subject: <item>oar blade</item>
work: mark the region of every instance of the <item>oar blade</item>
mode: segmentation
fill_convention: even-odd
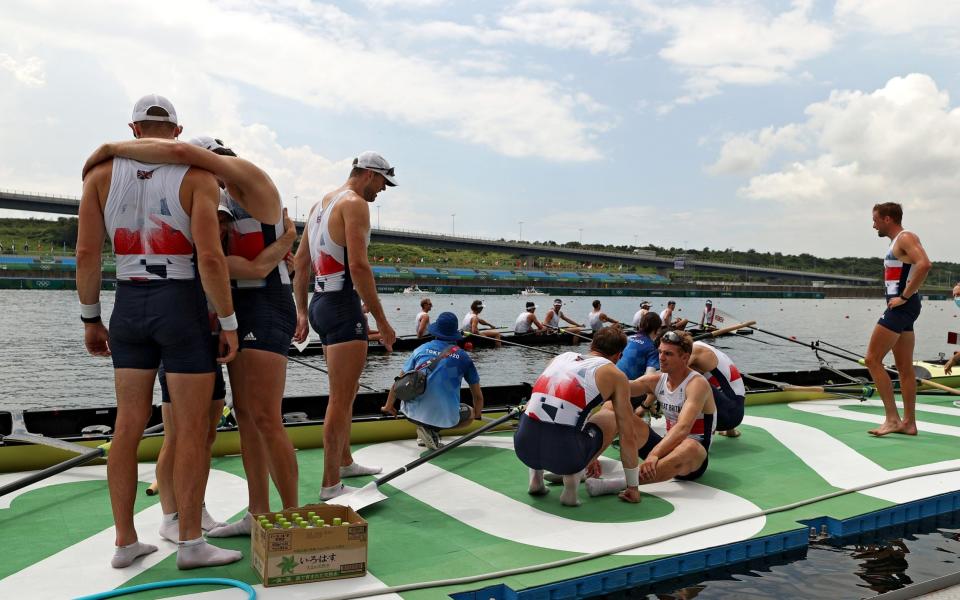
[[[379,491],[376,481],[372,481],[359,489],[350,493],[341,495],[326,501],[327,504],[332,504],[344,506],[348,506],[354,510],[358,511],[366,507],[387,499],[386,495]]]

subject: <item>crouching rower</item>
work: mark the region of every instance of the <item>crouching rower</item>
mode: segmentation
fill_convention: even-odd
[[[694,347],[691,336],[685,332],[669,331],[660,338],[659,358],[662,372],[642,376],[630,382],[631,396],[642,396],[652,392],[660,404],[666,421],[667,433],[662,437],[639,418],[634,422],[638,432],[639,456],[645,460],[640,466],[640,483],[662,482],[675,478],[681,480],[695,480],[701,477],[707,469],[709,448],[715,428],[716,406],[708,383],[704,377],[689,367],[689,359]],[[587,490],[593,496],[618,492],[628,483],[619,478],[597,479],[587,479]]]
[[[739,437],[740,433],[736,428],[743,421],[745,401],[745,386],[742,376],[730,357],[718,349],[704,342],[698,341],[693,343],[693,348],[689,362],[690,367],[705,376],[710,384],[716,406],[716,429],[718,434],[730,437]]]
[[[595,331],[588,356],[567,352],[556,357],[537,380],[514,438],[514,446],[518,457],[529,469],[529,494],[540,495],[549,493],[543,481],[545,469],[562,476],[564,487],[560,500],[563,505],[576,506],[580,504],[577,493],[583,472],[607,448],[619,431],[621,443],[620,454],[626,476],[625,488],[620,494],[621,499],[635,503],[640,501],[636,427],[640,420],[633,413],[630,403],[630,386],[626,376],[614,365],[626,344],[626,337],[619,328],[606,328]],[[610,399],[610,410],[600,410],[591,416],[591,411]]]

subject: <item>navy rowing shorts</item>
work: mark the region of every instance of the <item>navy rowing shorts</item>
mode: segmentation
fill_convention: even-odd
[[[233,289],[233,302],[238,321],[238,335],[240,351],[247,349],[261,350],[276,353],[286,357],[295,331],[296,323],[296,310],[290,285],[276,288]]]
[[[744,416],[745,406],[745,397],[734,395],[727,395],[722,388],[710,385],[716,405],[716,429],[719,431],[727,431],[735,428],[741,424]]]
[[[603,446],[603,433],[598,425],[587,422],[582,430],[575,427],[546,423],[530,418],[525,414],[521,414],[519,425],[514,437],[514,447],[518,458],[529,468],[548,471],[562,475],[570,475],[578,473],[587,467],[591,460],[599,453]]]
[[[315,293],[310,301],[309,310],[309,319],[311,327],[317,332],[323,346],[353,341],[368,341],[367,319],[362,310],[359,296],[354,289],[335,292]]]
[[[122,281],[117,284],[116,299],[109,326],[110,346],[114,368],[157,369],[162,361],[168,373],[210,373],[216,370],[215,356],[210,352],[210,329],[205,298],[198,280],[156,280],[151,281]]]
[[[639,448],[638,453],[640,459],[645,460],[653,449],[663,438],[655,431],[651,428],[648,428],[649,433],[647,441],[643,446]],[[709,455],[707,455],[699,467],[692,472],[686,475],[678,475],[673,479],[685,481],[692,481],[700,478],[707,470],[709,459]]]
[[[882,317],[878,320],[878,324],[896,333],[901,333],[914,330],[914,323],[920,315],[921,309],[920,294],[915,294],[905,303],[892,309],[887,308]]]

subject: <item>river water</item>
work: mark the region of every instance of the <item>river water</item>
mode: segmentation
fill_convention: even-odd
[[[73,291],[1,290],[0,299],[0,399],[0,408],[78,407],[111,405],[114,398],[112,366],[109,359],[89,356],[83,346],[77,296]],[[820,339],[862,354],[873,326],[882,312],[882,301],[874,299],[807,300],[803,299],[747,299],[725,298],[716,300],[719,311],[728,315],[724,326],[739,320],[756,320],[759,327],[807,341]],[[745,372],[815,368],[818,362],[811,351],[795,344],[757,333],[749,337],[720,339],[719,344]],[[534,380],[551,357],[539,351],[505,346],[499,350],[480,350],[473,353],[483,384],[508,384]],[[959,311],[952,302],[927,301],[917,325],[917,358],[933,358],[958,348],[946,344],[947,331],[960,331]],[[538,303],[537,313],[542,319],[553,297],[492,296],[484,299],[486,307],[481,317],[498,326],[511,325],[530,298]],[[421,296],[394,294],[381,297],[388,317],[399,335],[412,334]],[[370,356],[361,383],[374,388],[386,388],[400,369],[408,353]],[[287,370],[286,395],[326,393],[327,387],[325,375],[292,362]],[[610,317],[629,322],[642,298],[603,297],[603,309]],[[462,318],[474,297],[461,295],[433,295],[433,317],[447,309]],[[591,298],[565,298],[565,313],[582,324],[590,310]],[[677,315],[698,320],[703,304],[701,299],[678,299]],[[102,292],[103,316],[108,319],[114,300],[114,292]],[[666,299],[654,299],[654,310],[663,309]],[[324,368],[322,356],[306,359]],[[851,367],[839,358],[834,366]],[[559,352],[567,348],[545,347]]]

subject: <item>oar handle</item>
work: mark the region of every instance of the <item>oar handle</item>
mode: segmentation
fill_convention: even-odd
[[[938,383],[931,380],[917,377],[918,381],[923,385],[946,391],[954,395],[960,395],[960,390],[952,388],[943,384]]]
[[[45,479],[63,472],[75,466],[78,466],[99,458],[105,456],[106,452],[102,447],[98,447],[88,452],[77,456],[37,472],[6,485],[0,487],[0,497],[28,486]]]
[[[416,467],[427,462],[444,453],[475,438],[481,434],[492,429],[505,422],[513,418],[522,410],[523,406],[519,406],[510,408],[505,415],[489,422],[477,429],[429,453],[424,455],[413,461],[377,479],[375,483],[378,487]]]
[[[698,340],[717,337],[729,333],[734,332],[741,328],[747,327],[751,327],[756,324],[756,320],[752,321],[749,321],[715,330],[692,337],[695,341]]]

